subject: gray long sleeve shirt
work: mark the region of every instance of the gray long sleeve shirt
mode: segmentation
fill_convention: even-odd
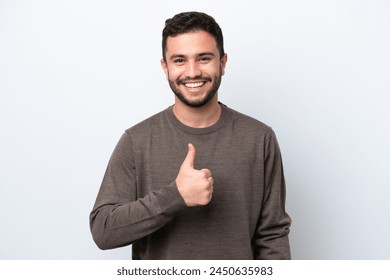
[[[203,128],[191,128],[181,123],[174,115],[171,107],[132,127],[123,134],[112,155],[93,209],[90,215],[90,224],[93,237],[97,245],[102,249],[109,249],[132,244],[133,259],[290,259],[288,235],[291,221],[285,210],[285,201],[286,191],[280,152],[275,135],[271,128],[256,120],[235,111],[221,104],[222,112],[219,121],[211,127]],[[207,206],[187,207],[177,188],[175,181],[180,167],[188,151],[188,143],[193,143],[196,149],[195,169],[207,168],[211,170],[214,181],[214,190],[211,202]]]

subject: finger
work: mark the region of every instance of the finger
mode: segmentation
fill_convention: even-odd
[[[186,157],[181,165],[187,167],[194,168],[194,164],[196,152],[195,148],[193,144],[189,143],[188,146],[188,151]]]
[[[212,177],[212,174],[210,170],[208,169],[201,169],[201,171],[204,175],[207,179],[208,178]]]
[[[214,184],[214,182],[213,177],[210,177],[206,179],[208,180],[210,187],[211,185],[211,192]]]

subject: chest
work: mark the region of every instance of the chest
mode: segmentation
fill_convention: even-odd
[[[141,149],[138,156],[137,173],[140,188],[138,193],[145,194],[169,184],[175,180],[179,171],[181,165],[188,151],[188,143],[192,143],[195,146],[196,152],[194,168],[199,169],[207,168],[211,171],[214,181],[214,192],[213,196],[219,199],[230,203],[234,200],[238,204],[243,203],[247,203],[256,196],[262,193],[264,168],[263,166],[264,158],[262,151],[262,144],[260,140],[255,137],[245,137],[232,133],[221,133],[209,135],[165,135],[163,141],[157,137],[151,137],[146,149]]]

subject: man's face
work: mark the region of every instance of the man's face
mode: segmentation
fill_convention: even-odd
[[[221,78],[224,73],[227,57],[225,53],[221,60],[214,37],[205,31],[194,31],[167,38],[166,63],[163,59],[161,63],[171,88],[178,100],[187,105],[193,107],[199,107],[205,105],[214,97],[217,92],[221,82]]]

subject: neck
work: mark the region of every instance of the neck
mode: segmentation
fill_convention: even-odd
[[[175,100],[175,104],[173,108],[173,112],[177,119],[184,124],[190,127],[197,128],[204,128],[209,127],[217,123],[221,115],[221,107],[218,102],[217,93],[209,103],[201,107],[191,107],[184,104],[176,98]]]

